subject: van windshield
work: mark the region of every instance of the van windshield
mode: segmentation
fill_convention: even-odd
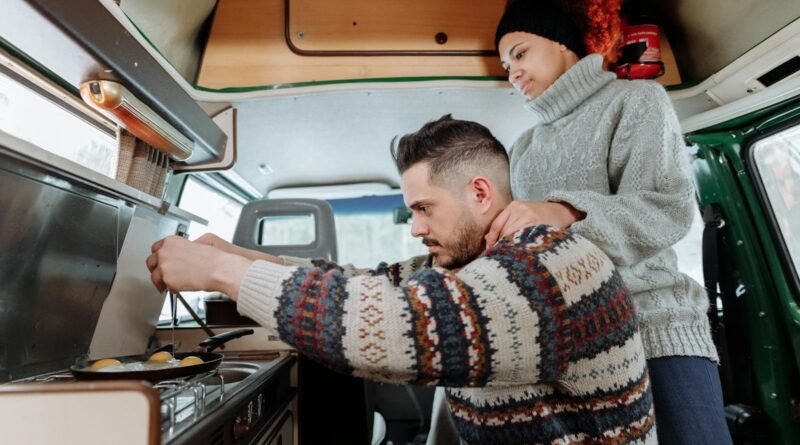
[[[395,208],[405,207],[401,194],[378,196],[365,196],[356,198],[328,200],[333,209],[336,228],[339,264],[351,264],[358,267],[374,267],[383,261],[391,263],[405,260],[414,256],[427,254],[427,250],[419,238],[412,237],[410,224],[394,224],[393,212]]]

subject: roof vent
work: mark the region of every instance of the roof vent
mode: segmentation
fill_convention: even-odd
[[[756,79],[765,86],[768,87],[800,71],[800,56],[795,56]]]

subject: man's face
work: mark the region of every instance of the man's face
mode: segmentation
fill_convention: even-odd
[[[413,212],[412,235],[421,238],[435,259],[437,265],[451,269],[460,268],[479,256],[484,250],[484,236],[487,229],[477,222],[472,212],[473,208],[467,198],[466,189],[462,192],[452,191],[445,187],[431,184],[429,180],[429,163],[420,162],[408,169],[400,178],[405,202]]]

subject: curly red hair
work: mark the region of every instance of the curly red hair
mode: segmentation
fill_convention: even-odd
[[[561,5],[572,17],[576,24],[584,34],[584,41],[588,53],[598,53],[604,56],[607,63],[614,63],[620,55],[620,43],[622,36],[622,21],[620,15],[622,0],[560,0]]]

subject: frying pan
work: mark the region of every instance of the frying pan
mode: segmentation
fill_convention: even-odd
[[[71,366],[70,371],[78,380],[144,380],[152,382],[191,376],[211,371],[217,368],[223,359],[223,354],[210,352],[221,345],[230,340],[254,333],[253,329],[239,329],[208,338],[198,345],[197,351],[207,350],[204,352],[193,352],[175,353],[173,357],[180,360],[188,356],[195,356],[202,359],[203,363],[178,367],[170,367],[161,369],[141,370],[109,371],[104,372],[92,371],[85,369],[95,360],[84,360]],[[119,357],[108,357],[118,360],[123,364],[134,362],[146,362],[151,354],[142,354]]]

